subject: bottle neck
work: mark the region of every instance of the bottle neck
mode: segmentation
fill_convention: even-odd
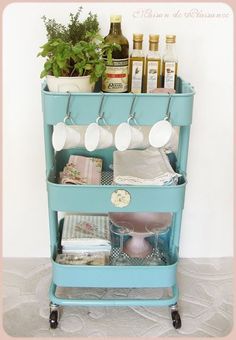
[[[166,61],[173,61],[177,62],[177,58],[178,60],[175,49],[175,44],[173,43],[167,43],[166,46],[165,51],[163,56],[163,60]]]
[[[133,41],[133,50],[142,50],[142,43],[144,42],[140,41]]]
[[[173,43],[166,43],[166,52],[170,53],[174,53],[175,49],[175,44]]]
[[[149,51],[156,51],[154,52],[158,51],[158,43],[156,42],[149,42]]]
[[[121,35],[122,34],[121,27],[121,23],[111,23],[110,25],[110,29],[109,34],[117,34]]]

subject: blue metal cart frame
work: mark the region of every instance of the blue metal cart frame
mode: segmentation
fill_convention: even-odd
[[[178,294],[176,275],[182,214],[183,209],[186,183],[186,170],[190,130],[192,119],[194,88],[188,83],[178,77],[178,89],[176,94],[171,95],[171,104],[169,94],[136,94],[133,110],[136,119],[140,125],[146,125],[150,126],[165,118],[169,104],[170,121],[173,126],[179,126],[179,144],[177,156],[177,171],[183,175],[184,179],[180,185],[160,186],[147,186],[91,185],[75,186],[56,183],[56,175],[63,167],[69,154],[75,150],[65,150],[55,153],[51,142],[52,138],[53,126],[67,118],[71,118],[72,122],[79,125],[87,125],[97,120],[101,101],[103,99],[102,111],[108,125],[117,125],[127,120],[129,116],[134,97],[132,93],[123,94],[81,93],[53,93],[48,91],[46,84],[42,85],[42,104],[44,116],[44,128],[48,200],[52,269],[53,275],[48,297],[51,301],[50,322],[52,328],[57,326],[59,315],[57,306],[86,306],[91,305],[98,306],[102,305],[111,306],[170,306],[174,327],[179,328],[181,323],[177,308]],[[168,240],[169,251],[172,257],[172,263],[164,266],[89,266],[63,265],[55,262],[59,241],[59,226],[58,211],[68,212],[104,213],[119,211],[173,212],[173,218],[171,230]],[[125,287],[168,287],[172,289],[172,296],[164,299],[128,299],[106,300],[70,299],[59,298],[56,294],[56,286],[69,287]],[[115,207],[111,201],[111,194],[119,188],[128,191],[132,199],[127,207],[121,208]],[[112,150],[96,150],[91,156],[102,156],[105,160],[105,168],[111,164]],[[86,154],[86,149],[77,150],[78,154]],[[70,111],[68,117],[68,96],[70,96]],[[93,204],[90,203],[93,196]],[[69,119],[67,123],[72,124]]]

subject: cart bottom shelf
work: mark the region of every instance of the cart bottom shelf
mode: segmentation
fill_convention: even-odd
[[[178,310],[178,306],[177,302],[179,293],[176,283],[171,289],[172,293],[169,295],[158,299],[154,298],[144,299],[137,298],[135,299],[131,298],[123,299],[115,298],[117,299],[90,299],[68,298],[57,297],[57,287],[52,281],[49,292],[50,304],[50,311],[49,318],[50,328],[56,329],[59,322],[61,311],[61,307],[66,306],[64,307],[70,306],[74,307],[79,306],[93,306],[97,307],[102,306],[114,307],[135,306],[163,307],[169,307],[171,314],[172,324],[175,329],[181,328],[181,318]]]
[[[74,298],[65,298],[57,296],[57,290],[58,286],[55,283],[51,282],[49,293],[49,298],[51,302],[56,305],[63,306],[154,306],[172,306],[176,304],[178,300],[179,293],[178,289],[177,284],[171,287],[171,295],[166,296],[159,299],[135,299],[129,298],[125,299],[121,298],[113,299],[88,299],[80,298],[82,299]]]
[[[53,274],[53,278],[52,280],[55,285],[63,287],[86,287],[91,288],[95,287],[110,288],[144,288],[173,287],[176,283],[177,259],[174,263],[167,265],[129,265],[125,266],[121,265],[94,266],[78,265],[68,265],[60,264],[52,260]]]

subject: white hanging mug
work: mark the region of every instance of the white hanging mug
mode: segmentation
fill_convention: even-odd
[[[98,123],[98,118],[96,122],[97,123],[92,123],[88,126],[86,130],[84,139],[85,143],[85,147],[89,152],[93,151],[97,149],[104,149],[112,146],[113,144],[113,136],[112,132],[110,128],[106,126],[100,126]]]
[[[152,126],[149,133],[149,142],[151,146],[158,148],[164,147],[167,149],[175,149],[177,145],[178,137],[176,132],[169,121],[170,115],[170,108],[172,96],[172,95],[173,94],[168,91],[169,95],[169,97],[165,119],[159,121]]]
[[[172,133],[172,125],[166,120],[162,120],[160,121],[159,121],[152,126],[149,133],[149,141],[151,146],[159,148],[165,146],[169,141],[171,137]]]
[[[52,144],[55,150],[55,151],[59,151],[63,149],[67,149],[79,147],[84,147],[84,141],[85,127],[81,126],[77,126],[67,125],[65,123],[61,122],[54,126],[54,128],[52,136]]]
[[[122,122],[117,128],[115,134],[115,144],[116,148],[120,151],[124,151],[128,149],[131,149],[143,147],[144,137],[140,127],[131,126],[128,122]]]
[[[178,138],[177,134],[175,130],[172,126],[170,122],[167,120],[161,120],[154,124],[151,128],[149,134],[149,142],[151,146],[158,148],[164,147],[167,149],[172,149],[172,150],[176,148],[176,146]]]

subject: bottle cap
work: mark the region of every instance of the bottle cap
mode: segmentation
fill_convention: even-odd
[[[159,41],[159,35],[151,35],[150,33],[149,38],[149,42],[158,43]]]
[[[143,34],[133,34],[133,41],[140,42],[144,41],[143,40]]]
[[[110,22],[113,23],[121,23],[121,17],[122,19],[121,15],[111,15],[110,18]]]
[[[176,41],[176,35],[166,35],[166,43],[175,43]]]

